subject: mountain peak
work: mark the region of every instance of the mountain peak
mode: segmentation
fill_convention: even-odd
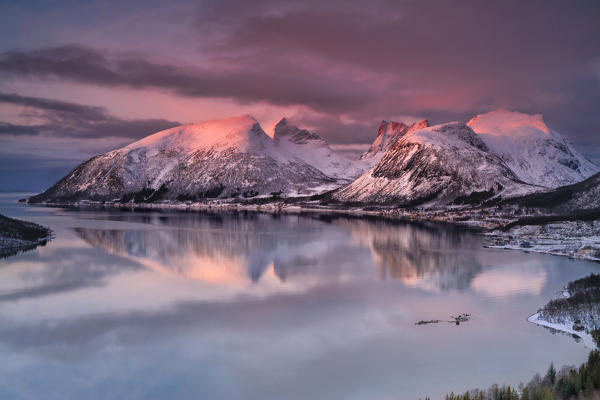
[[[402,135],[406,133],[409,128],[404,122],[399,122],[382,120],[378,129],[377,136],[367,152],[363,153],[360,158],[362,160],[371,159],[378,160],[392,144],[396,142]]]
[[[429,127],[429,123],[427,119],[424,119],[424,120],[417,122],[413,123],[409,128],[410,131],[421,129],[423,129]]]
[[[287,125],[288,123],[288,121],[286,117],[282,117],[280,121],[276,124],[274,129],[277,130],[278,128],[281,129]]]
[[[466,123],[476,132],[500,136],[525,136],[548,135],[550,132],[541,114],[535,114],[531,115],[523,113],[500,109],[475,116]]]
[[[379,127],[377,137],[379,137],[383,135],[390,135],[398,132],[402,130],[407,128],[408,126],[402,122],[399,122],[382,120],[382,121]]]
[[[454,137],[468,144],[477,148],[482,151],[486,152],[490,151],[488,147],[485,143],[468,125],[463,122],[452,122],[431,127],[428,130],[441,134]]]
[[[163,149],[167,148],[188,151],[196,148],[216,146],[222,147],[251,146],[259,145],[269,139],[256,119],[247,114],[223,119],[211,120],[179,126],[158,132],[128,145],[124,149],[128,151],[145,148]]]
[[[284,137],[287,137],[289,141],[294,142],[298,144],[305,143],[311,140],[320,141],[324,140],[318,135],[305,129],[298,128],[297,126],[292,124],[284,117],[275,125],[274,132],[273,136],[274,140],[278,141]]]
[[[275,126],[273,132],[273,136],[275,139],[296,134],[300,130],[296,125],[290,124],[287,118],[283,117]]]
[[[301,159],[331,177],[339,178],[346,181],[359,175],[363,170],[361,166],[356,166],[348,159],[339,156],[332,151],[326,140],[317,134],[306,129],[299,128],[286,118],[282,118],[275,126],[273,132],[273,140],[277,148],[293,157]]]

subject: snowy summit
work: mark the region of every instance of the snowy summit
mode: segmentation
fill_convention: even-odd
[[[575,150],[566,138],[557,132],[549,128],[540,114],[531,115],[503,110],[497,110],[476,116],[466,123],[484,140],[492,152],[500,156],[522,181],[532,184],[552,188],[575,183],[585,179],[600,171],[598,167]]]

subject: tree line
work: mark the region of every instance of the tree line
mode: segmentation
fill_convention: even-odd
[[[591,351],[588,360],[578,368],[564,368],[557,371],[552,363],[543,378],[538,374],[526,385],[522,384],[517,387],[495,385],[487,389],[474,389],[461,394],[450,393],[445,396],[445,400],[561,400],[600,399],[600,351]]]

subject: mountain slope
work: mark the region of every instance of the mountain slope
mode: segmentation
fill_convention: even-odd
[[[528,183],[553,188],[578,182],[587,178],[600,171],[600,168],[577,152],[565,137],[547,127],[541,115],[532,115],[502,110],[498,110],[473,117],[467,124],[480,136],[493,153],[501,157],[520,179]]]
[[[477,203],[500,194],[504,196],[533,191],[535,187],[522,183],[500,158],[490,152],[486,144],[465,123],[449,123],[421,129],[416,129],[403,135],[392,145],[381,159],[372,168],[350,184],[341,188],[332,195],[334,199],[347,202],[393,203],[400,206],[433,205],[456,203]]]
[[[542,209],[549,211],[555,214],[562,214],[566,215],[584,211],[595,210],[600,210],[600,172],[583,181],[570,185],[565,186],[549,191],[539,193],[535,193],[520,197],[508,200],[507,203],[516,204],[521,206]]]
[[[132,199],[136,201],[147,201],[159,199],[182,199],[221,198],[243,196],[268,195],[273,192],[311,193],[311,189],[334,184],[337,177],[332,177],[300,158],[287,152],[265,133],[254,118],[246,115],[231,118],[181,126],[156,133],[122,148],[95,157],[83,163],[45,192],[31,198],[30,202],[56,201]]]

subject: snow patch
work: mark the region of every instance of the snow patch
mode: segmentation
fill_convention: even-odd
[[[527,319],[530,322],[539,325],[547,327],[560,331],[573,335],[580,337],[586,347],[593,350],[597,350],[598,348],[591,334],[590,334],[585,331],[576,331],[572,329],[573,321],[568,320],[563,323],[555,323],[543,320],[541,318],[539,313],[535,313]]]

